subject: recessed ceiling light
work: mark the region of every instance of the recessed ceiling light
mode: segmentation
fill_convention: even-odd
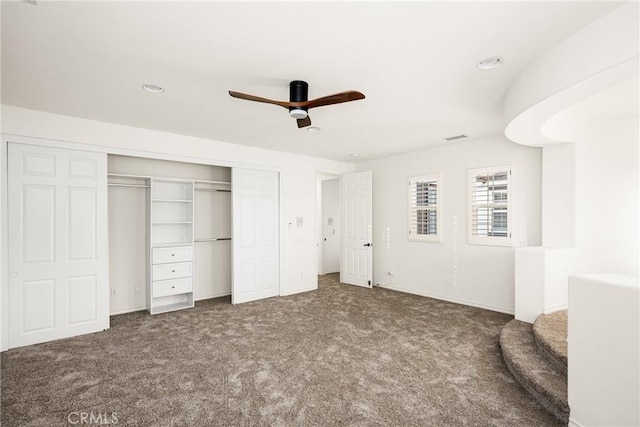
[[[497,57],[492,57],[486,58],[477,63],[476,66],[479,69],[483,70],[487,70],[499,67],[500,66],[504,63],[504,59],[501,57],[499,57],[495,56]]]
[[[357,153],[350,153],[349,156],[352,157],[359,157],[359,154]]]
[[[320,128],[318,127],[312,126],[307,128],[307,131],[312,132],[316,132],[320,131]]]
[[[164,92],[164,89],[162,87],[152,84],[143,84],[142,86],[143,90],[144,90],[151,93],[160,93]]]

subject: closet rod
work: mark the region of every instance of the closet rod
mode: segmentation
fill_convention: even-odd
[[[231,240],[231,238],[206,238],[204,239],[196,239],[193,241],[198,242],[203,242],[218,241],[222,241]]]
[[[231,190],[217,189],[196,188],[193,189],[196,191],[200,191],[217,192],[231,192]]]
[[[112,183],[108,183],[108,186],[127,187],[146,188],[150,188],[150,186],[148,185],[134,184],[130,184]]]

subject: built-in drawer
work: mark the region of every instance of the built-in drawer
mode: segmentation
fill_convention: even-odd
[[[193,276],[193,262],[186,262],[184,263],[175,263],[161,264],[153,265],[153,280],[165,280],[189,277]]]
[[[192,282],[192,278],[183,278],[181,279],[158,281],[153,282],[153,292],[152,296],[155,298],[186,293],[192,292],[193,288]]]
[[[193,261],[193,246],[184,246],[182,247],[175,247],[157,248],[153,248],[152,259],[152,264],[176,263],[178,262]]]

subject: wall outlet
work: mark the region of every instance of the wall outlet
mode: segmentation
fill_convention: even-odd
[[[111,289],[111,296],[116,296],[117,292],[116,289]]]

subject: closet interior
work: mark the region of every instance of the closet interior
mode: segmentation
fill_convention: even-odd
[[[232,254],[231,237],[232,230],[231,168],[197,164],[115,155],[108,155],[108,190],[110,315],[146,309],[153,314],[193,307],[195,300],[231,295]]]

